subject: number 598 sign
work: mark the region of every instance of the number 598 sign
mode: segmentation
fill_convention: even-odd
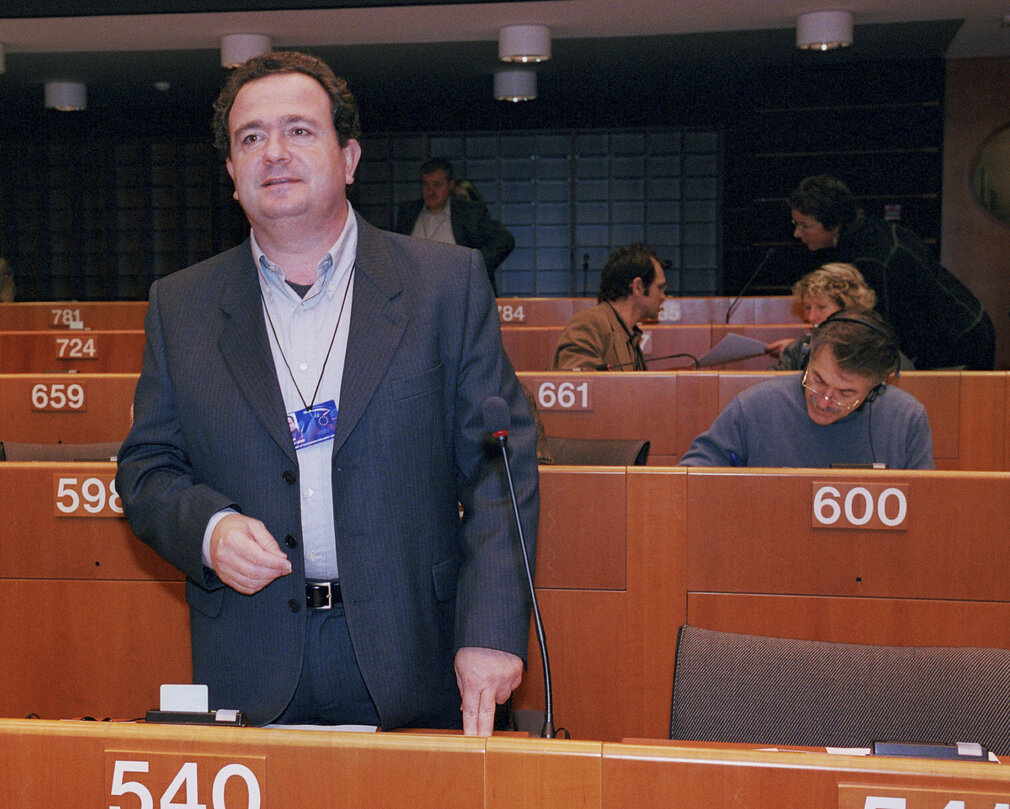
[[[858,484],[834,482],[814,481],[812,485],[812,528],[866,529],[871,530],[907,530],[908,507],[907,496],[908,484],[897,484],[893,485],[865,483]]]

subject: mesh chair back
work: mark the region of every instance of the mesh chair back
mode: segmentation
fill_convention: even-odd
[[[685,626],[680,629],[676,656],[670,735],[676,739],[814,746],[870,747],[874,741],[887,740],[941,743],[978,742],[1000,755],[1010,754],[1010,651],[999,649],[931,647],[892,647],[798,640],[720,632]]]

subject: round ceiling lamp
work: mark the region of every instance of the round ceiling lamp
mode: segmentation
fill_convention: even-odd
[[[221,37],[220,47],[221,53],[221,63],[223,67],[230,69],[237,67],[249,59],[272,51],[272,41],[270,35],[240,33],[238,34],[228,34]]]
[[[532,70],[512,69],[495,70],[494,77],[494,96],[497,100],[517,102],[535,99],[537,95],[537,74]]]
[[[853,41],[853,14],[848,11],[823,11],[803,14],[797,18],[796,32],[797,36],[797,47],[801,49],[826,51],[837,48],[850,46]]]
[[[499,30],[499,59],[506,62],[535,63],[548,60],[551,56],[551,34],[549,26],[532,24],[506,26]]]
[[[87,108],[87,87],[84,83],[62,81],[45,82],[44,89],[44,104],[46,108],[62,111],[79,111]]]

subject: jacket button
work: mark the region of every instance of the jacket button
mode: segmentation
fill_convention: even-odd
[[[295,483],[296,479],[296,473],[292,470],[285,470],[282,475],[283,481],[289,485]]]
[[[297,547],[298,543],[297,539],[293,535],[287,534],[284,539],[285,544],[289,549],[293,549]]]
[[[296,599],[291,599],[288,603],[288,609],[293,613],[298,613],[302,607]]]

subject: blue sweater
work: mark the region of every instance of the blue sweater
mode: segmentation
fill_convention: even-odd
[[[818,425],[809,418],[799,375],[780,376],[757,384],[738,394],[717,418],[709,430],[697,436],[679,464],[685,466],[729,466],[827,468],[833,463],[862,463],[883,462],[891,469],[934,469],[931,433],[924,406],[907,392],[889,386],[875,399],[830,425]]]

